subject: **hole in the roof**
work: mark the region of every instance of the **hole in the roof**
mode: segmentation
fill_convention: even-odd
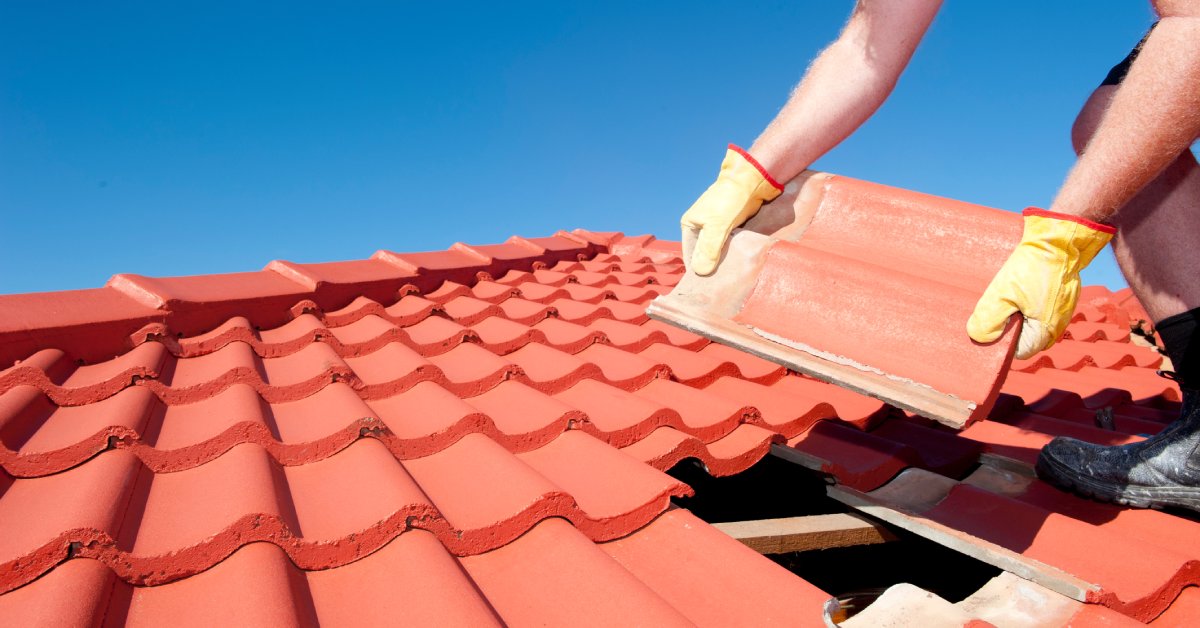
[[[1139,319],[1131,325],[1131,333],[1132,333],[1142,338],[1152,345],[1158,345],[1153,331],[1149,329],[1145,321]]]
[[[909,583],[937,595],[951,603],[960,602],[976,592],[992,579],[1002,573],[1001,569],[914,534],[892,527],[896,539],[885,543],[769,555],[771,560],[838,599],[841,605],[843,619],[851,617],[868,606],[892,585]]]
[[[936,594],[952,603],[964,600],[1000,573],[1000,569],[912,533],[877,521],[829,497],[826,476],[775,456],[767,456],[751,467],[733,476],[716,478],[708,474],[697,459],[685,459],[667,471],[670,475],[690,485],[696,491],[694,496],[672,500],[708,523],[726,523],[850,513],[874,522],[891,534],[886,542],[766,555],[769,559],[838,599],[841,605],[839,620],[856,614],[880,596],[888,587],[902,583],[909,583]]]
[[[825,495],[827,483],[822,476],[794,464],[773,456],[767,456],[741,473],[725,477],[714,477],[708,474],[699,461],[691,458],[683,460],[667,471],[670,475],[692,487],[695,492],[695,496],[672,499],[678,506],[686,508],[698,517],[710,523],[766,519],[845,512],[847,507]]]

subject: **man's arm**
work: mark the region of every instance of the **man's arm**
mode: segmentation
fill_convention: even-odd
[[[816,59],[781,111],[748,152],[730,145],[717,179],[681,218],[684,257],[689,269],[703,276],[715,271],[731,231],[755,214],[763,203],[776,198],[784,187],[779,181],[789,181],[858,128],[887,98],[937,11],[942,0],[859,0],[841,36]]]
[[[1113,98],[1111,106],[1064,183],[1051,207],[1053,212],[1104,222],[1160,173],[1200,135],[1200,2],[1192,0],[1157,3],[1162,20],[1146,40],[1139,55]]]
[[[1162,19],[1146,40],[1094,135],[1065,181],[1049,212],[1032,208],[1025,210],[1023,238],[988,286],[967,323],[968,334],[977,342],[992,342],[1001,336],[1011,314],[1021,313],[1024,320],[1015,356],[1024,359],[1053,345],[1062,336],[1073,314],[1081,287],[1080,273],[1116,234],[1113,227],[1103,224],[1170,164],[1200,135],[1200,0],[1159,0],[1155,5]]]
[[[859,128],[887,99],[942,4],[941,0],[860,0],[838,39],[817,57],[781,111],[748,151],[779,181],[789,181]]]

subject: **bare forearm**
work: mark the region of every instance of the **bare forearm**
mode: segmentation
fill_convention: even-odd
[[[783,109],[751,147],[750,152],[777,180],[786,181],[794,177],[851,134],[869,118],[888,97],[941,4],[941,0],[861,0],[838,40],[826,49],[811,66]]]
[[[860,127],[883,103],[892,90],[895,78],[872,67],[857,44],[840,40],[823,52],[814,63],[783,109],[751,147],[750,152],[780,181],[790,180]]]
[[[1121,87],[1115,93],[1111,106],[1068,177],[1051,207],[1052,211],[1104,222],[1158,175],[1200,136],[1200,17],[1177,16],[1164,18],[1147,39]]]

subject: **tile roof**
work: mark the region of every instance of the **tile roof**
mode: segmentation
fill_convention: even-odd
[[[646,317],[647,304],[676,285],[683,271],[677,243],[578,230],[545,238],[419,254],[378,253],[369,260],[316,264],[273,262],[260,272],[181,278],[117,277],[95,290],[0,297],[0,381],[0,615],[14,623],[75,625],[101,622],[361,623],[372,620],[454,624],[629,623],[729,625],[818,624],[828,595],[669,503],[692,489],[662,472],[685,458],[699,459],[712,475],[737,474],[774,449],[833,475],[841,488],[873,498],[905,471],[927,470],[953,484],[939,504],[913,515],[1058,569],[1091,586],[1086,600],[1138,619],[1196,617],[1197,522],[1160,512],[1126,510],[1069,497],[1031,479],[1009,485],[984,481],[976,469],[981,458],[1027,462],[1054,433],[1119,443],[1162,428],[1178,405],[1178,389],[1153,373],[1160,356],[1127,331],[1143,315],[1127,293],[1089,289],[1059,352],[1018,365],[1005,382],[989,418],[959,433]],[[1138,569],[1085,550],[1113,545],[1115,557],[1138,555]],[[1096,428],[1096,410],[1112,408],[1112,429]]]
[[[798,612],[817,618],[829,596],[669,503],[692,489],[662,472],[684,458],[701,459],[713,475],[738,473],[766,455],[770,446],[837,412],[825,399],[846,399],[854,413],[873,413],[883,407],[812,381],[811,400],[770,424],[744,395],[773,396],[786,370],[645,317],[645,303],[672,288],[682,271],[675,244],[578,231],[541,239],[417,254],[378,253],[371,260],[307,265],[275,261],[259,273],[177,278],[116,277],[100,290],[0,297],[0,351],[11,366],[0,375],[0,617],[29,623],[160,622],[174,620],[291,623],[385,620],[457,624],[624,622],[667,624],[791,623]],[[384,603],[358,603],[373,590]]]

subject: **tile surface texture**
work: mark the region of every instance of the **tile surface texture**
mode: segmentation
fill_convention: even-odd
[[[1004,481],[977,472],[981,460],[1027,470],[1041,445],[1058,433],[1109,443],[1130,442],[1163,428],[1178,409],[1179,389],[1155,373],[1162,356],[1131,329],[1150,329],[1129,293],[1088,288],[1066,338],[1052,352],[1013,366],[985,419],[960,432],[646,317],[647,304],[673,288],[683,274],[679,244],[616,233],[575,232],[416,255],[383,251],[366,260],[318,264],[273,262],[260,272],[189,278],[116,277],[101,289],[0,298],[0,577],[0,618],[18,625],[223,623],[287,625],[393,623],[464,625],[598,624],[819,625],[828,595],[669,503],[692,489],[663,472],[684,459],[697,459],[713,476],[739,473],[772,451],[789,451],[850,491],[874,492],[911,468],[944,477],[945,489],[922,512],[938,525],[1051,566],[1093,587],[1083,606],[1134,620],[1186,626],[1200,615],[1194,585],[1200,585],[1200,522],[1170,513],[1127,510],[1071,497],[1018,472]]]

